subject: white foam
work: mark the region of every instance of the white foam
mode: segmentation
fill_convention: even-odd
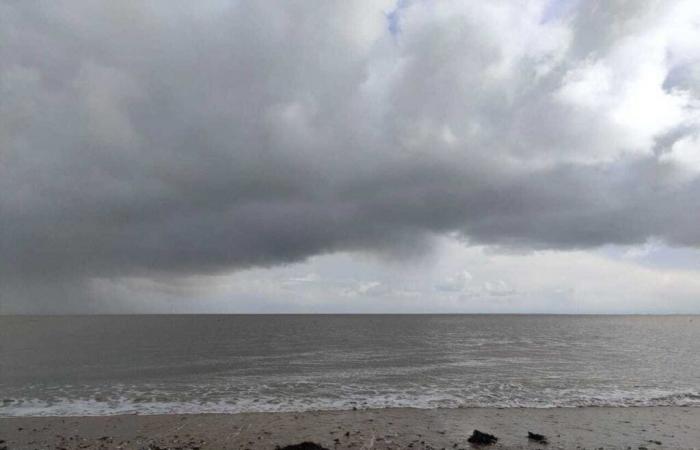
[[[436,392],[421,394],[399,392],[360,396],[350,396],[344,399],[328,398],[259,397],[238,399],[234,401],[162,401],[146,400],[142,397],[127,396],[98,399],[57,398],[50,401],[35,399],[5,400],[0,407],[0,417],[50,416],[86,416],[132,414],[150,415],[159,414],[235,413],[248,412],[298,412],[314,410],[336,410],[402,407],[409,407],[422,409],[484,407],[515,408],[545,408],[601,406],[624,407],[655,406],[689,406],[700,407],[700,395],[697,391],[687,392],[674,392],[655,389],[642,391],[609,391],[605,393],[567,390],[560,391],[553,395],[552,391],[541,397],[509,397],[499,394],[483,392],[479,395],[460,396]]]

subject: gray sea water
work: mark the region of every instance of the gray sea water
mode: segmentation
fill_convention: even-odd
[[[700,316],[356,315],[184,315],[176,316],[120,316],[0,317],[0,416],[176,413],[315,410],[405,406],[422,408],[453,407],[551,407],[673,405],[700,406]]]

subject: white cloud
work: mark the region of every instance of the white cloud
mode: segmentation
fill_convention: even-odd
[[[473,278],[470,272],[465,270],[459,272],[453,276],[449,276],[444,279],[435,285],[436,290],[446,292],[462,292],[468,287],[471,282]]]
[[[684,137],[674,143],[669,151],[659,156],[659,161],[673,166],[678,172],[682,180],[687,181],[700,175],[700,134],[694,134],[696,135]]]

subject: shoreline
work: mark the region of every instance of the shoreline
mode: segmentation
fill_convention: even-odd
[[[152,415],[127,414],[100,416],[66,416],[0,417],[0,448],[6,446],[7,450],[45,448],[84,449],[137,449],[178,448],[183,450],[228,449],[272,449],[307,441],[315,442],[329,449],[453,449],[471,449],[467,439],[475,429],[496,435],[500,439],[496,445],[488,448],[521,449],[545,448],[527,438],[528,432],[547,435],[550,449],[587,448],[700,448],[700,408],[691,406],[619,407],[593,406],[565,408],[470,408],[436,409],[398,408],[293,412],[255,412],[228,414],[213,413]]]
[[[343,413],[369,411],[378,412],[388,410],[445,411],[458,410],[544,410],[601,409],[645,409],[650,408],[657,409],[671,408],[700,409],[700,404],[652,404],[648,405],[642,404],[604,404],[600,405],[591,404],[587,405],[526,406],[438,406],[434,407],[412,406],[366,406],[319,409],[279,410],[250,410],[178,412],[155,412],[127,410],[110,413],[62,414],[38,414],[0,415],[0,421],[4,419],[65,419],[98,417],[157,416],[199,416],[216,415],[227,416],[253,414],[298,414],[321,413]]]

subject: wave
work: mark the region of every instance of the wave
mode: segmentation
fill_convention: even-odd
[[[667,407],[671,406],[700,407],[700,391],[672,392],[657,390],[649,390],[644,392],[616,391],[595,394],[579,392],[561,392],[556,396],[521,398],[511,398],[485,395],[468,398],[453,395],[433,394],[418,395],[402,393],[390,393],[378,395],[356,396],[344,399],[324,398],[260,397],[213,401],[168,400],[161,395],[156,398],[145,396],[122,396],[91,398],[55,398],[50,400],[33,398],[5,399],[0,403],[0,417],[55,416],[92,416],[130,414],[150,415],[163,414],[237,413],[254,412],[293,412],[335,410],[397,408],[406,407],[422,409],[453,408],[561,408],[584,407]]]

